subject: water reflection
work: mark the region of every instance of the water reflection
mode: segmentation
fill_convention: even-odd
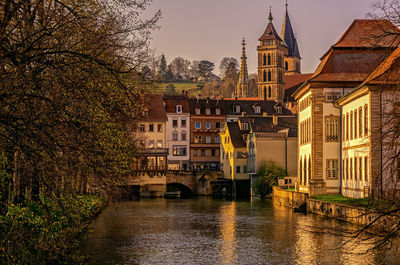
[[[364,264],[398,264],[399,257],[381,252],[368,253],[367,255],[355,255],[352,251],[365,252],[373,244],[363,244],[343,245],[346,238],[340,235],[327,232],[352,226],[348,224],[329,219],[325,219],[318,216],[293,213],[290,209],[273,205],[271,201],[235,202],[218,201],[207,198],[200,198],[192,200],[145,200],[138,202],[118,203],[117,207],[107,210],[96,220],[94,230],[82,245],[82,253],[88,255],[93,264]]]
[[[220,212],[220,224],[221,240],[221,244],[219,253],[221,257],[221,264],[232,264],[236,261],[237,257],[235,252],[236,248],[236,206],[235,202],[231,202],[231,203],[225,206],[221,207]]]

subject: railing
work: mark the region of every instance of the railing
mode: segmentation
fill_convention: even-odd
[[[133,166],[133,170],[142,172],[145,171],[167,171],[167,167],[165,166],[135,166],[137,165]]]
[[[149,149],[141,149],[140,152],[141,155],[157,155],[155,154],[162,155],[168,155],[169,151],[169,149],[167,148],[157,148],[151,149],[151,148]]]

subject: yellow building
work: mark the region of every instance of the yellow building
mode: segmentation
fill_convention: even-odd
[[[247,169],[247,151],[245,138],[249,131],[245,128],[240,128],[240,122],[226,122],[224,127],[220,134],[221,140],[221,148],[220,146],[221,160],[222,167],[224,174],[224,178],[234,181],[235,180],[248,180]]]
[[[400,57],[400,48],[398,48],[379,65],[367,78],[362,84],[336,101],[342,108],[342,188],[342,195],[355,198],[370,197],[378,198],[398,190],[399,178],[398,140],[399,135],[396,129],[398,125],[398,108],[400,100],[399,79],[400,67],[397,61]]]
[[[345,157],[344,167],[348,166],[349,172],[354,172],[354,158],[359,164],[360,158],[368,161],[369,154],[355,155],[355,146],[363,145],[368,137],[364,132],[360,138],[358,126],[356,139],[354,133],[349,135],[348,142],[341,143],[340,128],[342,119],[341,112],[345,113],[345,123],[354,124],[360,114],[359,108],[362,107],[361,114],[365,113],[365,103],[369,98],[362,98],[342,110],[334,101],[347,94],[354,88],[360,85],[368,76],[384,59],[387,55],[393,51],[391,47],[393,41],[383,41],[377,42],[376,38],[382,30],[399,32],[397,28],[387,20],[355,20],[338,42],[334,44],[322,58],[320,63],[312,77],[295,92],[294,96],[298,103],[298,120],[299,128],[298,147],[299,151],[298,158],[298,181],[297,190],[312,194],[328,194],[339,193],[343,190],[341,185],[346,185],[346,195],[357,196],[351,189],[360,191],[366,183],[354,185],[349,182],[342,182],[342,153]],[[356,166],[357,173],[360,167]],[[343,148],[348,151],[343,153]],[[366,118],[370,119],[371,114]]]
[[[163,97],[160,95],[147,95],[144,103],[143,118],[138,124],[137,135],[139,140],[138,145],[140,153],[134,163],[135,175],[131,179],[129,185],[140,186],[140,196],[144,197],[149,196],[153,197],[164,196],[166,189],[166,179],[167,163],[168,149],[166,145],[166,134],[165,132],[167,117],[164,105]]]

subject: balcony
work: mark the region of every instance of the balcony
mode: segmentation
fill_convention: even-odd
[[[140,149],[140,155],[146,155],[153,156],[157,155],[162,156],[167,156],[169,152],[168,150],[170,150],[167,148],[151,148],[147,149]]]
[[[167,171],[167,167],[165,166],[140,166],[134,165],[133,168],[134,171],[141,172],[154,172]]]

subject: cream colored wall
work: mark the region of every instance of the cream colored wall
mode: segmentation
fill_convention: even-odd
[[[354,172],[353,175],[353,179],[346,179],[343,175],[343,195],[346,196],[356,198],[361,198],[365,196],[364,191],[364,187],[369,187],[370,172],[371,174],[370,165],[370,140],[369,136],[364,136],[364,133],[363,136],[356,139],[350,140],[342,140],[342,159],[354,158],[355,156],[357,159],[361,156],[363,158],[362,165],[362,170],[363,176],[361,180],[359,176],[357,180],[354,179]],[[364,130],[364,107],[367,103],[369,112],[368,116],[370,121],[371,116],[370,113],[371,111],[369,105],[370,98],[370,94],[367,94],[356,99],[346,104],[342,107],[342,111],[343,115],[357,109],[357,112],[360,106],[363,110],[363,132]],[[369,159],[368,171],[369,175],[367,179],[368,180],[364,180],[364,173],[365,171],[364,158],[366,155]],[[357,122],[357,130],[359,130],[359,122]],[[369,120],[368,128],[371,128]],[[353,173],[354,171],[354,161],[353,163]],[[356,169],[359,171],[359,168]]]
[[[339,191],[340,183],[340,118],[341,120],[340,113],[340,109],[336,108],[333,103],[329,102],[323,104],[323,144],[323,179],[325,180],[327,188],[327,192],[334,191],[334,190]],[[332,142],[326,141],[326,132],[325,117],[333,115],[339,118],[338,125],[338,137],[339,137],[337,142]],[[327,159],[337,160],[338,161],[337,179],[327,179]],[[338,90],[325,89],[324,92],[335,92]]]
[[[137,133],[140,138],[141,139],[145,140],[145,148],[148,148],[148,145],[150,140],[155,140],[155,146],[158,140],[162,140],[163,142],[163,147],[161,148],[166,148],[166,122],[140,122],[139,125],[138,130],[140,130],[140,126],[141,124],[145,125],[146,131],[147,132],[140,132],[140,131]],[[154,124],[154,132],[148,132],[148,129],[150,124]],[[160,123],[163,127],[163,128],[162,132],[157,132],[157,127]]]
[[[298,137],[297,141],[298,145],[297,171],[298,181],[300,184],[300,176],[299,171],[300,161],[303,161],[305,156],[307,159],[311,156],[311,152],[312,148],[311,142],[306,144],[301,145],[300,143],[301,139],[301,133],[300,126],[301,122],[302,122],[310,118],[312,118],[312,112],[311,105],[306,108],[305,109],[300,111],[300,108],[299,103],[311,95],[311,91],[309,91],[301,97],[298,101]],[[299,191],[304,192],[308,192],[308,188],[304,186],[299,186]],[[304,173],[304,168],[303,171]]]
[[[255,139],[256,165],[256,172],[261,166],[264,161],[271,160],[276,162],[280,166],[285,169],[285,139],[279,138],[263,138],[259,137]],[[288,147],[287,156],[287,170],[290,177],[294,177],[297,176],[297,158],[298,160],[297,151],[297,138],[290,138],[287,142],[287,149]]]

